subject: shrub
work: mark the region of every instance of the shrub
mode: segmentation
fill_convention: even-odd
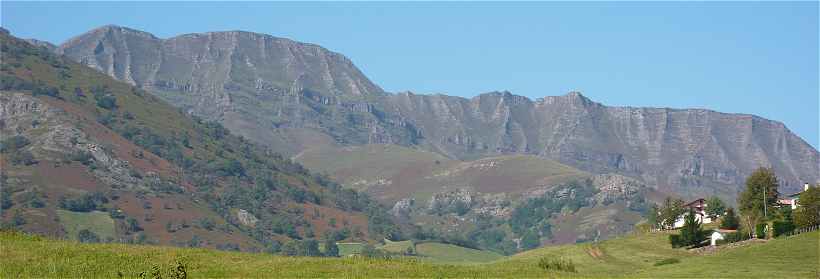
[[[672,234],[674,235],[669,235],[669,241],[673,248],[678,248],[684,246],[682,241],[680,235]]]
[[[33,154],[30,152],[26,150],[17,150],[9,155],[9,158],[12,164],[19,165],[31,165],[36,163],[37,162],[34,158]]]
[[[30,144],[30,141],[25,137],[20,135],[16,135],[6,139],[7,140],[0,141],[0,152],[7,152],[18,149],[22,148]]]
[[[745,240],[749,239],[749,235],[747,233],[743,233],[738,231],[739,232],[728,233],[724,235],[724,242],[727,243],[731,243]]]
[[[739,226],[739,221],[736,214],[735,213],[733,208],[728,208],[726,211],[725,216],[721,219],[720,228],[723,229],[736,230]]]
[[[100,242],[100,240],[98,236],[94,233],[86,229],[85,229],[78,231],[78,239],[80,242],[87,243],[95,243]]]
[[[183,260],[176,260],[174,264],[163,266],[155,264],[149,270],[141,272],[138,275],[139,278],[148,279],[146,278],[157,279],[163,278],[176,279],[187,279],[187,274],[186,267]]]
[[[103,204],[108,202],[108,200],[105,196],[100,193],[94,193],[92,194],[86,194],[78,198],[74,199],[68,199],[64,197],[60,197],[59,204],[60,208],[76,212],[89,212],[97,209]]]
[[[112,110],[117,108],[116,99],[113,95],[107,94],[103,95],[97,94],[95,94],[96,104],[100,107],[108,110]]]
[[[542,270],[552,270],[568,272],[576,272],[576,268],[574,264],[571,260],[567,259],[552,259],[545,257],[539,258],[538,265]]]
[[[45,86],[39,86],[35,88],[32,92],[34,96],[43,95],[49,96],[57,98],[60,98],[59,91],[60,90],[55,87]]]
[[[796,227],[793,222],[787,221],[777,221],[773,222],[773,236],[776,237],[793,231]]]
[[[79,162],[87,166],[93,163],[93,157],[90,152],[84,151],[80,151],[73,153],[69,156],[69,160]]]
[[[668,258],[659,261],[654,264],[654,266],[660,266],[664,265],[675,264],[680,262],[680,260],[676,258]]]
[[[765,227],[766,229],[766,224],[764,223],[760,223],[755,226],[755,234],[757,238],[761,239],[765,239],[766,238]]]
[[[134,218],[133,218],[130,217],[126,219],[126,227],[129,232],[137,232],[143,230],[139,225],[138,221]]]

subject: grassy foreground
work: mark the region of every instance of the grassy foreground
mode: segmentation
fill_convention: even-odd
[[[133,277],[157,264],[168,265],[177,260],[184,261],[190,277],[325,277],[346,278],[369,277],[445,277],[494,278],[577,277],[708,278],[723,277],[746,278],[816,278],[818,274],[818,239],[820,235],[816,232],[744,247],[729,249],[711,255],[701,256],[682,250],[669,248],[665,234],[632,235],[595,244],[564,245],[533,250],[486,264],[464,265],[434,264],[412,259],[317,258],[285,257],[262,254],[227,252],[211,250],[117,244],[80,244],[75,242],[52,240],[11,232],[1,232],[0,238],[0,277],[116,277],[120,274],[126,277]],[[573,260],[578,273],[542,270],[537,263],[541,258],[560,258]],[[658,266],[654,264],[670,258],[678,259],[679,263]]]

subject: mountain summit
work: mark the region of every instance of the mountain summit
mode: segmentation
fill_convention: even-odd
[[[436,152],[455,159],[473,159],[502,154],[529,154],[557,161],[595,173],[614,172],[637,178],[658,189],[690,198],[716,194],[733,200],[745,177],[758,167],[770,167],[777,171],[786,192],[796,191],[803,182],[820,182],[820,154],[781,123],[746,114],[729,114],[699,109],[612,107],[597,103],[576,92],[533,100],[506,92],[485,93],[469,99],[444,95],[388,94],[371,82],[344,56],[315,45],[255,33],[235,31],[180,35],[169,39],[160,39],[148,33],[117,26],[105,26],[76,37],[59,46],[58,52],[118,79],[144,88],[171,103],[201,117],[220,121],[233,132],[291,155],[319,146],[382,143],[412,146]]]

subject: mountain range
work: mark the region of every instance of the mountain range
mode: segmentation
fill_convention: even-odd
[[[258,251],[292,240],[334,236],[338,240],[373,242],[385,238],[440,241],[507,254],[541,245],[594,241],[625,233],[641,220],[651,202],[659,202],[668,195],[689,199],[716,195],[732,205],[748,174],[760,167],[771,167],[779,177],[783,193],[797,192],[803,183],[820,181],[820,153],[779,122],[745,114],[730,114],[701,109],[611,107],[591,100],[578,92],[532,99],[505,91],[484,93],[472,98],[385,91],[372,82],[347,57],[316,45],[244,31],[197,33],[163,39],[138,30],[108,24],[56,45],[35,39],[21,40],[3,33],[3,83],[2,132],[4,192],[3,221],[21,220],[23,229],[60,237],[77,238],[78,223],[98,224],[91,231],[113,239]]]
[[[231,131],[286,154],[295,155],[307,149],[330,145],[395,144],[435,152],[452,159],[465,160],[508,154],[525,154],[556,161],[594,173],[614,172],[639,179],[659,190],[689,198],[716,194],[733,202],[746,176],[758,167],[772,167],[779,176],[783,192],[796,192],[804,182],[820,181],[820,153],[781,123],[748,114],[731,114],[702,109],[612,107],[597,103],[576,92],[533,100],[504,91],[485,93],[469,99],[438,94],[388,93],[372,82],[344,56],[319,46],[261,34],[238,31],[186,34],[162,40],[144,31],[109,25],[89,31],[50,49],[120,80],[144,89],[194,115],[221,122]]]

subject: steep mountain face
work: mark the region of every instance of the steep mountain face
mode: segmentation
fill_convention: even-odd
[[[757,167],[772,167],[780,177],[784,192],[795,192],[802,183],[820,181],[820,154],[781,123],[750,115],[722,113],[697,109],[610,107],[592,101],[577,93],[534,100],[504,92],[486,93],[470,99],[442,95],[388,94],[366,79],[348,59],[317,46],[246,32],[220,32],[184,35],[168,39],[159,39],[147,33],[116,26],[106,26],[72,39],[60,46],[56,51],[119,79],[149,90],[171,103],[199,116],[220,121],[234,132],[288,154],[296,154],[309,147],[332,145],[355,145],[371,143],[387,143],[421,147],[455,159],[472,159],[502,154],[530,154],[554,160],[594,173],[614,172],[637,178],[661,190],[689,197],[717,194],[731,201],[747,175]]]
[[[820,157],[817,151],[790,131],[781,123],[750,115],[720,113],[708,110],[690,109],[608,107],[590,100],[578,93],[532,100],[504,92],[485,94],[469,99],[439,95],[419,95],[404,93],[390,96],[386,111],[414,124],[429,144],[436,150],[455,158],[465,158],[501,153],[528,153],[555,160],[596,173],[615,172],[637,177],[666,191],[691,197],[707,195],[715,193],[725,197],[733,197],[738,185],[742,185],[746,176],[757,167],[773,167],[781,179],[784,192],[796,191],[802,181],[817,181],[820,177]]]
[[[146,92],[8,34],[0,31],[1,55],[0,86],[0,224],[51,236],[87,241],[143,242],[249,251],[276,251],[282,242],[331,234],[338,239],[379,240],[396,229],[384,209],[367,197],[341,187],[282,156],[231,133],[219,124],[192,117]]]
[[[318,46],[260,34],[237,31],[182,35],[168,39],[159,39],[148,33],[117,26],[104,26],[72,39],[61,45],[56,51],[113,77],[150,91],[177,106],[206,119],[219,120],[236,133],[272,147],[292,146],[339,141],[354,143],[368,143],[371,131],[384,131],[383,123],[372,114],[373,108],[363,100],[383,95],[383,91],[371,82],[345,57]]]

